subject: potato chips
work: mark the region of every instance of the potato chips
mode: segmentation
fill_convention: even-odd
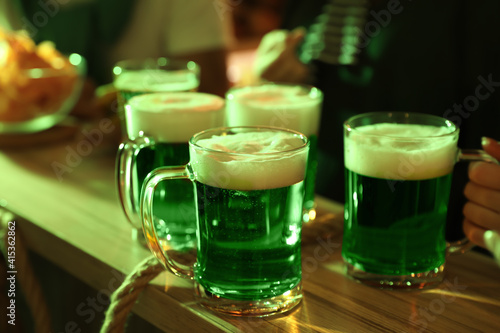
[[[42,42],[37,46],[25,31],[13,32],[0,29],[0,122],[15,122],[28,120],[43,115],[54,113],[60,110],[64,102],[72,93],[78,77],[76,69],[65,56],[60,53],[51,42]]]

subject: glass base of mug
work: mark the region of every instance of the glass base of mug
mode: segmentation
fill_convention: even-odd
[[[444,278],[444,264],[432,270],[419,273],[414,273],[407,275],[384,275],[366,272],[346,262],[346,272],[348,276],[363,284],[382,289],[398,289],[405,290],[426,289],[434,287],[441,283]]]
[[[302,301],[302,284],[300,283],[293,289],[281,295],[261,300],[252,300],[246,301],[229,299],[218,296],[207,291],[203,286],[196,282],[195,283],[195,291],[198,302],[203,306],[213,311],[234,316],[259,317],[265,317],[286,312],[297,306]]]

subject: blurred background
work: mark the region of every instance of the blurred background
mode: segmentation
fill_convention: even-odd
[[[234,38],[228,56],[228,78],[232,84],[244,84],[253,82],[255,79],[251,70],[255,56],[255,52],[263,36],[272,30],[281,28],[283,15],[287,1],[285,0],[249,0],[243,1],[231,1],[239,4],[232,7],[232,25]]]

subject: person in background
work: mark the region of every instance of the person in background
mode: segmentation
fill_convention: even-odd
[[[438,1],[359,0],[349,2],[338,0],[290,0],[283,16],[282,29],[270,32],[261,40],[254,65],[255,73],[262,80],[313,84],[321,89],[325,94],[318,143],[318,160],[317,193],[340,202],[344,202],[343,122],[355,114],[376,111],[403,111],[429,113],[449,119],[460,127],[459,146],[464,149],[476,148],[482,136],[498,137],[498,124],[500,120],[500,39],[500,21],[495,17],[500,11],[500,1]],[[449,207],[462,207],[465,203],[462,192],[467,180],[467,164],[456,164]],[[450,209],[447,234],[451,240],[463,237],[459,224],[462,220],[461,212]]]
[[[470,165],[468,173],[470,179],[465,188],[464,193],[468,201],[464,206],[463,213],[465,218],[463,224],[464,232],[471,242],[489,250],[495,257],[500,265],[500,165],[478,162]],[[483,138],[482,143],[483,149],[493,157],[500,161],[500,143],[490,138]]]

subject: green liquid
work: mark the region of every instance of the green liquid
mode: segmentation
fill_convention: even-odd
[[[173,248],[180,250],[188,249],[194,246],[196,235],[196,216],[194,192],[192,183],[188,180],[172,180],[167,182],[163,182],[158,185],[153,202],[153,210],[155,217],[155,226],[158,237],[169,240]],[[137,181],[141,189],[145,179],[149,173],[157,167],[168,166],[178,166],[187,164],[189,161],[189,148],[188,143],[158,143],[154,146],[141,149],[136,157],[137,173]]]
[[[266,190],[244,191],[222,189],[206,185],[196,181],[199,231],[197,259],[195,270],[197,281],[209,292],[224,298],[242,300],[258,300],[280,295],[297,286],[301,279],[301,223],[303,192],[303,182],[287,187]]]
[[[346,196],[344,234],[342,252],[345,261],[367,272],[384,275],[404,275],[429,271],[443,264],[445,260],[445,227],[451,180],[451,174],[432,179],[399,181],[366,177],[345,169],[346,189]]]
[[[178,166],[187,164],[189,161],[189,144],[187,143],[157,143],[153,146],[144,148],[140,150],[136,157],[137,171],[138,178],[141,187],[147,175],[155,168],[163,166]],[[193,192],[191,187],[191,193]]]

